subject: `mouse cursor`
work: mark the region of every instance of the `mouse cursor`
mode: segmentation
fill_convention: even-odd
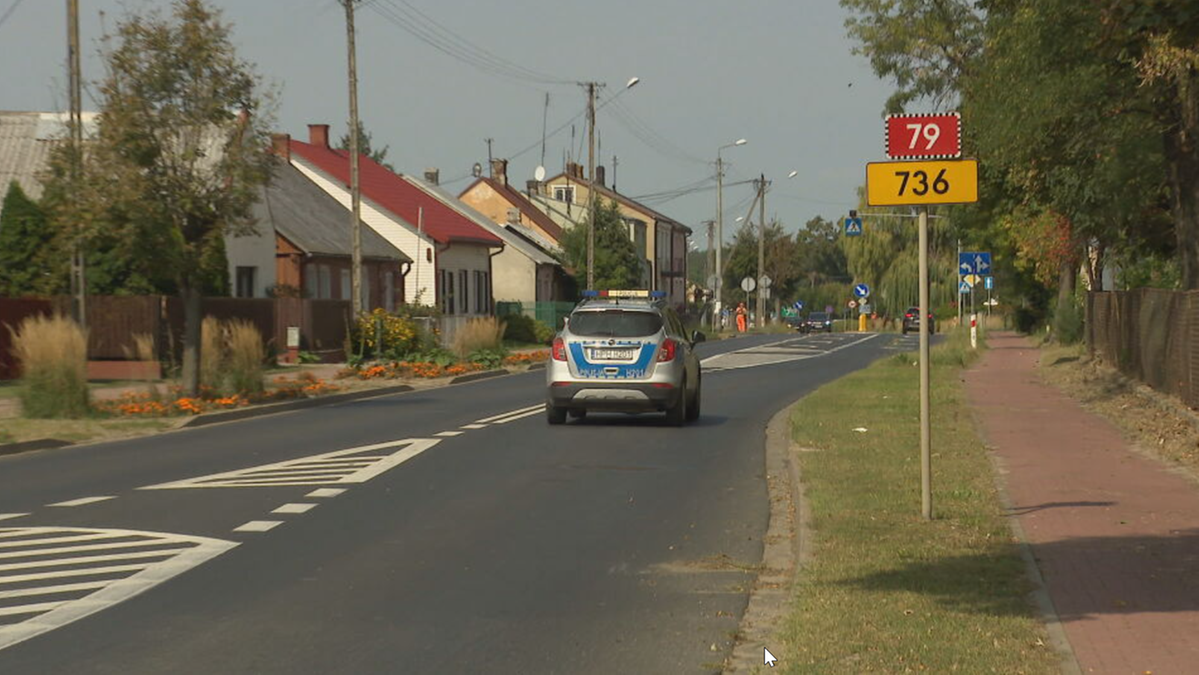
[[[764,664],[769,666],[769,667],[773,668],[778,660],[768,649],[764,648]]]

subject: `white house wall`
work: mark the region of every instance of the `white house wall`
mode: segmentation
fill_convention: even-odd
[[[404,281],[406,302],[415,303],[419,297],[419,304],[433,306],[437,301],[436,293],[435,252],[432,263],[427,258],[427,251],[434,248],[435,244],[430,238],[417,235],[415,228],[411,229],[399,223],[398,217],[387,214],[365,197],[361,203],[361,217],[363,222],[415,261]],[[293,161],[293,165],[323,190],[335,198],[347,209],[352,208],[351,193],[338,183],[331,181],[322,174],[301,163]]]
[[[474,271],[491,272],[489,264],[489,257],[490,249],[485,245],[459,243],[451,245],[447,248],[439,246],[434,258],[439,269],[455,273],[455,287],[458,283],[458,271],[467,270],[469,287],[467,316],[487,315],[490,311],[490,302],[492,298],[496,297],[494,291],[487,301],[486,306],[488,310],[482,313],[476,312],[474,281]],[[455,315],[463,316],[459,309],[455,307]],[[494,288],[495,279],[493,275],[492,283]]]
[[[512,247],[508,247],[493,258],[493,296],[496,301],[518,301],[524,303],[532,303],[537,301],[536,276],[536,265],[532,259]]]
[[[225,235],[226,254],[229,271],[230,293],[236,295],[237,285],[237,267],[252,267],[256,268],[253,298],[267,298],[267,289],[276,284],[276,238],[274,230],[270,223],[259,222],[255,225],[256,233],[239,237]]]

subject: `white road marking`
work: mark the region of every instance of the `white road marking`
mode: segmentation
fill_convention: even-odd
[[[460,426],[460,429],[473,430],[481,429],[486,427],[486,424],[468,424]]]
[[[144,487],[139,489],[167,489],[233,487],[261,487],[363,483],[417,456],[441,442],[436,438],[411,438],[390,442],[363,446],[275,463]]]
[[[338,488],[320,488],[306,494],[305,497],[320,498],[330,498],[338,496],[346,491],[346,489]]]
[[[445,431],[434,434],[435,437],[455,437],[463,434],[465,432],[459,431]]]
[[[778,355],[756,353],[754,347],[709,357],[702,362],[704,369],[716,372],[727,370],[732,370],[758,367],[821,357],[846,349],[879,336],[876,332],[853,341],[844,343],[815,354],[807,353],[797,353],[791,356],[770,358]],[[740,357],[727,364],[709,366],[714,360],[735,355]],[[772,343],[767,347],[776,347],[780,345],[797,341],[788,340],[777,343]]]
[[[494,424],[505,424],[520,419],[544,413],[544,405],[542,405],[538,408],[524,413],[501,419],[495,421]]]
[[[318,504],[300,503],[290,503],[279,506],[270,513],[285,514],[302,514],[316,507]]]
[[[46,527],[0,528],[0,546],[4,558],[39,558],[38,560],[0,565],[0,650],[83,618],[141,593],[236,546],[234,542],[195,536],[117,529]],[[64,584],[58,580],[73,577],[93,577],[85,581]],[[153,551],[130,551],[126,549],[149,546],[164,547]],[[63,546],[72,542],[88,542],[75,546]],[[92,551],[113,551],[90,556]],[[124,564],[108,564],[115,561],[131,561]]]
[[[281,524],[283,521],[250,521],[232,530],[235,532],[266,532]]]
[[[0,520],[6,520],[18,518],[30,515],[29,513],[0,513]]]
[[[53,507],[72,507],[79,506],[115,499],[115,496],[97,496],[93,497],[86,497],[47,505]]]
[[[495,422],[498,420],[509,416],[527,412],[533,410],[539,410],[544,408],[544,403],[540,403],[535,405],[520,409],[496,415],[476,421],[476,424],[486,424]]]

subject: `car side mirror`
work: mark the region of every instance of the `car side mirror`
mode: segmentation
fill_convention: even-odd
[[[692,343],[700,343],[706,341],[706,337],[705,334],[699,331],[695,331],[692,336]]]

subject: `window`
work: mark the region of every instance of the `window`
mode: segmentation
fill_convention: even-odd
[[[319,288],[317,296],[320,299],[332,299],[332,271],[328,265],[317,265],[317,269],[319,284]]]
[[[235,273],[236,279],[236,284],[235,297],[240,298],[253,298],[255,294],[256,267],[251,266],[247,267],[243,266],[238,266]]]
[[[441,300],[441,309],[444,314],[450,315],[455,314],[454,291],[454,275],[452,271],[444,270],[440,270]]]
[[[554,186],[554,200],[561,201],[572,204],[574,203],[574,198],[575,190],[574,186]]]
[[[317,272],[316,266],[308,265],[305,270],[304,279],[304,284],[307,298],[319,298],[319,276]]]
[[[383,286],[383,306],[389,312],[395,311],[395,274],[391,270],[384,273]]]
[[[351,300],[351,273],[349,269],[342,269],[340,272],[340,300]]]
[[[570,330],[573,334],[585,337],[604,337],[619,338],[652,336],[663,328],[663,318],[656,313],[647,311],[601,310],[576,312],[570,316]]]
[[[459,270],[459,303],[460,313],[465,314],[470,312],[468,287],[469,281],[469,274],[468,270]]]
[[[475,311],[479,314],[490,314],[490,292],[489,288],[490,276],[489,272],[478,271],[474,271],[475,293]]]

